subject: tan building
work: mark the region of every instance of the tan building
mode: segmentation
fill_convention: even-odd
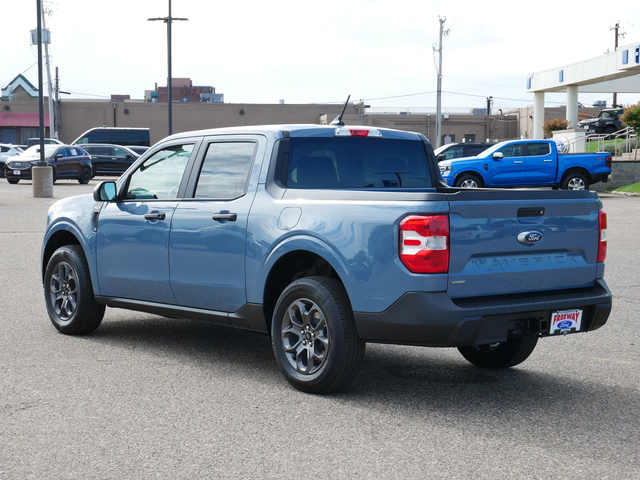
[[[318,124],[329,123],[342,112],[344,104],[255,104],[202,102],[190,101],[172,103],[172,129],[174,133],[186,131],[231,126],[269,124]],[[150,129],[152,144],[164,138],[168,129],[167,103],[128,99],[126,95],[114,95],[111,100],[82,100],[66,99],[57,103],[54,127],[60,140],[69,144],[90,128],[104,126],[129,127],[144,127]],[[533,138],[533,115],[532,106],[512,112],[492,114],[450,114],[443,112],[442,127],[442,144],[466,141],[499,141],[520,138]],[[37,90],[25,79],[20,76],[5,89],[0,104],[0,143],[25,144],[27,139],[39,135],[39,123]],[[432,140],[436,132],[435,115],[419,113],[371,113],[363,103],[350,103],[345,110],[344,121],[348,124],[393,128],[422,133]],[[553,118],[565,118],[564,108],[546,108],[545,120]],[[48,102],[45,100],[45,137],[56,137],[56,132],[50,132],[48,116]],[[580,115],[588,117],[597,113],[598,108],[582,109]]]

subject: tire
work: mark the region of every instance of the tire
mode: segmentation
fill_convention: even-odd
[[[55,328],[62,333],[73,335],[79,335],[91,333],[98,328],[104,316],[105,306],[100,304],[95,301],[88,265],[82,249],[77,245],[70,245],[61,247],[55,251],[47,265],[44,280],[44,287],[45,301],[50,319]]]
[[[561,188],[567,190],[588,190],[589,186],[589,183],[587,179],[583,174],[577,173],[568,173],[563,179]]]
[[[456,179],[454,185],[455,187],[468,188],[483,188],[483,183],[481,179],[475,175],[471,174],[460,174]]]
[[[458,349],[465,359],[476,366],[489,369],[502,369],[511,367],[520,364],[528,358],[536,347],[538,340],[538,336],[523,336],[510,339],[503,343],[474,346],[458,347]]]
[[[20,179],[14,178],[7,178],[8,183],[11,184],[18,184],[19,180]]]
[[[305,277],[292,282],[282,293],[276,304],[271,327],[272,346],[278,365],[288,382],[299,390],[310,393],[326,393],[333,392],[345,387],[353,378],[364,355],[365,343],[361,341],[357,333],[349,300],[341,284],[335,280],[323,277]]]
[[[83,168],[81,172],[80,176],[77,181],[81,184],[88,184],[92,177],[92,175],[91,170],[87,168]]]

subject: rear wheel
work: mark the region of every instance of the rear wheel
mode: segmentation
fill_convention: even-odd
[[[456,179],[454,185],[455,187],[470,188],[482,188],[483,184],[481,179],[475,175],[471,174],[460,174]]]
[[[88,184],[91,179],[91,170],[88,168],[83,168],[81,172],[80,176],[77,181],[81,184]]]
[[[523,336],[509,339],[505,342],[493,344],[489,344],[474,346],[458,347],[459,352],[471,363],[479,367],[491,369],[502,369],[511,367],[520,364],[528,358],[536,347],[538,340],[538,336]]]
[[[51,321],[55,328],[64,334],[89,334],[99,327],[104,315],[105,306],[97,303],[94,297],[89,268],[82,249],[77,245],[69,245],[61,247],[55,251],[47,265],[44,279],[45,301]]]
[[[568,173],[564,178],[562,184],[562,189],[571,190],[588,190],[589,187],[589,183],[587,179],[583,174],[579,173]]]
[[[344,387],[351,381],[364,355],[365,345],[358,337],[349,300],[341,284],[335,280],[323,277],[305,277],[291,283],[282,293],[275,307],[271,329],[273,350],[280,369],[289,383],[299,390],[311,393],[328,393]]]

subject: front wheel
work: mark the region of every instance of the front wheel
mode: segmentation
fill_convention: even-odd
[[[105,306],[96,302],[94,297],[88,264],[81,248],[77,245],[70,245],[61,247],[55,251],[48,262],[44,277],[45,301],[51,321],[55,328],[63,333],[77,335],[90,333],[97,329],[104,316]]]
[[[20,179],[14,178],[7,178],[8,183],[11,184],[18,184],[19,180]]]
[[[577,173],[570,173],[565,176],[562,183],[562,189],[571,190],[588,190],[589,186],[589,183],[587,179],[583,174]]]
[[[460,174],[456,179],[454,185],[455,187],[468,188],[483,188],[483,183],[481,179],[475,175],[469,174]]]
[[[322,277],[305,277],[292,282],[282,293],[275,307],[271,328],[273,350],[280,369],[289,383],[299,390],[310,393],[326,393],[336,391],[346,386],[353,378],[364,355],[365,343],[361,341],[357,333],[349,300],[341,284],[333,279]]]
[[[510,339],[501,343],[472,346],[458,347],[459,352],[471,363],[479,367],[491,369],[502,369],[511,367],[519,364],[526,360],[531,354],[537,345],[538,336],[523,336]]]

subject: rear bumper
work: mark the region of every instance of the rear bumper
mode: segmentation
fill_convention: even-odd
[[[549,336],[549,324],[552,312],[576,308],[583,309],[582,332],[595,330],[606,323],[612,307],[612,296],[604,280],[599,279],[593,288],[513,296],[509,295],[475,299],[453,300],[444,292],[411,292],[406,294],[387,310],[380,313],[355,312],[356,324],[360,338],[369,342],[430,346],[452,347],[504,342],[508,337],[526,334]]]

